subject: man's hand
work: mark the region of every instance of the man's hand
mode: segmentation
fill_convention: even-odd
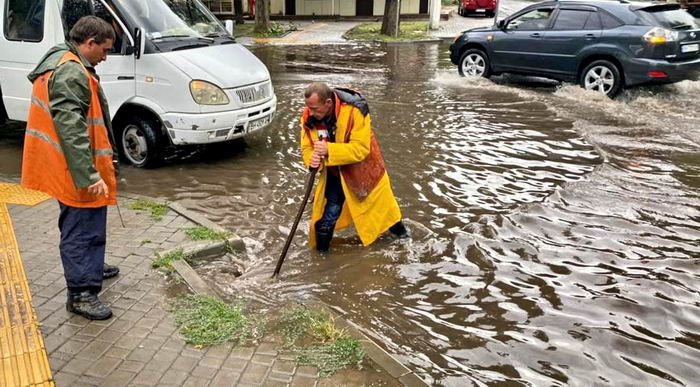
[[[326,142],[324,141],[316,141],[314,144],[314,148],[315,154],[318,154],[320,158],[321,157],[328,155],[328,146]]]
[[[107,186],[105,182],[101,179],[96,183],[88,187],[88,192],[93,195],[96,196],[103,196],[107,197],[109,193],[108,187]]]
[[[311,168],[319,168],[321,163],[322,158],[317,154],[319,153],[314,152],[311,157],[310,159],[309,166]]]

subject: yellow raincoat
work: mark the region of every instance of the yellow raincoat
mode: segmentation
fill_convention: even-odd
[[[397,202],[393,194],[388,174],[385,173],[378,183],[364,200],[360,200],[348,187],[342,174],[340,174],[343,189],[346,199],[340,216],[336,224],[335,230],[343,229],[353,224],[364,246],[368,246],[393,225],[401,220],[402,216]],[[324,162],[325,166],[341,166],[361,162],[370,153],[370,143],[372,132],[370,114],[365,115],[355,106],[341,102],[336,98],[336,107],[335,111],[337,126],[335,137],[337,141],[344,141],[351,113],[354,123],[348,143],[334,142],[328,142],[328,155]],[[311,248],[316,248],[315,224],[323,215],[326,201],[325,192],[328,169],[322,164],[319,174],[320,178],[315,191],[312,218],[309,235]],[[305,130],[304,116],[301,120],[301,149],[304,163],[308,167],[313,151],[313,142],[318,141],[318,134],[316,129]]]

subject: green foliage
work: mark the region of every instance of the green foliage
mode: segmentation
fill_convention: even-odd
[[[255,327],[254,320],[246,315],[240,305],[231,305],[213,297],[201,296],[189,296],[175,301],[175,323],[180,328],[180,332],[185,338],[187,342],[199,347],[209,346],[226,342],[232,342],[239,346],[252,336]]]
[[[441,0],[441,2],[443,6],[450,5],[457,5],[459,4],[459,0]]]
[[[187,260],[191,259],[191,254],[186,254],[183,249],[178,249],[162,256],[152,262],[152,268],[157,269],[162,268],[169,272],[173,270],[172,262],[182,259]]]
[[[185,232],[189,239],[194,240],[226,240],[229,236],[231,232],[223,231],[216,231],[211,229],[204,226],[198,226],[184,229]]]
[[[395,38],[385,35],[380,34],[381,28],[381,23],[367,23],[361,24],[352,29],[345,34],[345,38],[352,40],[378,40],[388,42],[413,41],[429,39],[430,37],[428,29],[429,24],[425,22],[401,22],[399,30],[399,36]]]
[[[269,30],[266,32],[256,32],[254,24],[240,24],[235,26],[234,36],[237,37],[247,36],[248,37],[259,37],[271,38],[280,37],[284,35],[290,31],[297,30],[292,25],[286,26],[282,24],[271,21]]]
[[[362,370],[362,363],[366,354],[356,339],[346,337],[342,337],[323,345],[319,345],[299,350],[298,364],[303,365],[312,365],[317,367],[321,376],[330,376],[334,374],[339,370],[349,366],[354,365]]]
[[[169,209],[167,205],[141,199],[139,199],[130,206],[131,210],[142,211],[150,211],[150,215],[153,220],[157,222],[161,221],[164,215],[168,213]]]
[[[301,305],[287,313],[280,319],[281,330],[285,338],[286,346],[290,347],[295,350],[298,356],[297,361],[300,365],[313,365],[318,367],[322,376],[329,376],[351,364],[361,368],[365,353],[356,339],[350,337],[345,330],[338,328],[330,315],[322,311],[312,310],[305,306]],[[300,348],[296,345],[306,337],[314,343],[309,346]]]

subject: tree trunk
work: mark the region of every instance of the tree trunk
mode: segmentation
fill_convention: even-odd
[[[234,9],[235,17],[235,23],[238,24],[242,24],[244,23],[243,16],[243,5],[242,0],[233,0]]]
[[[255,7],[255,32],[260,33],[265,33],[269,32],[270,28],[270,0],[256,0]]]
[[[399,35],[399,27],[400,19],[398,11],[400,4],[400,0],[385,0],[385,6],[381,30],[380,34],[396,37]]]

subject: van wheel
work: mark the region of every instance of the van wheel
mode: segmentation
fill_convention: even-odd
[[[479,49],[469,49],[464,52],[460,58],[458,68],[459,74],[466,77],[483,77],[488,78],[490,75],[490,65],[489,60],[485,52]]]
[[[161,150],[159,149],[160,139],[160,134],[153,122],[137,116],[126,118],[122,129],[118,131],[118,141],[123,158],[131,164],[140,168],[151,168],[157,166],[161,160]]]
[[[620,90],[622,85],[622,80],[621,73],[617,66],[609,61],[605,60],[596,60],[585,67],[580,76],[580,86],[587,90],[596,91],[605,94],[612,99]]]

